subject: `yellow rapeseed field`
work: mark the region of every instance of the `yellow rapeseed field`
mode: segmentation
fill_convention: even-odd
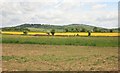
[[[75,32],[76,33],[72,32],[74,33],[70,32],[66,32],[68,33],[55,33],[55,35],[64,36],[77,36],[75,35],[84,36],[88,36],[88,33],[86,32],[77,32],[79,33]],[[91,36],[120,36],[120,33],[91,33]],[[3,34],[7,34],[20,35],[24,33],[22,32],[11,32],[5,31],[1,33]],[[28,32],[29,35],[47,35],[47,33],[43,32]]]
[[[91,36],[120,36],[120,33],[91,33]]]
[[[24,33],[22,32],[10,32],[6,31],[4,32],[0,32],[3,34],[9,34],[18,35],[19,33],[19,35]]]
[[[76,35],[74,36],[78,35],[83,36],[88,36],[88,33],[84,32],[78,32],[80,33],[72,32],[74,33],[70,32],[66,32],[68,33],[55,33],[55,35],[62,35],[60,36],[65,35],[69,36]]]

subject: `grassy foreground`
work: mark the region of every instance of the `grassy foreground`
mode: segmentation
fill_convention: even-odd
[[[10,43],[25,44],[34,44],[49,45],[73,45],[88,46],[94,46],[109,47],[118,47],[118,41],[119,43],[118,38],[119,37],[64,37],[50,36],[35,36],[21,35],[2,35],[2,43]]]
[[[102,47],[78,46],[64,46],[66,45],[61,46],[49,45],[27,44],[2,44],[3,49],[2,64],[3,71],[38,71],[70,71],[68,70],[75,71],[94,71],[92,70],[99,71],[109,71],[118,70],[118,48],[116,47]]]

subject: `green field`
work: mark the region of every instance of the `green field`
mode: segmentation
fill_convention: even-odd
[[[109,47],[118,47],[118,37],[64,37],[50,36],[35,36],[21,35],[2,35],[2,43],[10,43],[25,44],[34,44],[49,45],[72,45],[87,46],[94,46]]]

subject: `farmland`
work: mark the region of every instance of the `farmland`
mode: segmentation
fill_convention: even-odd
[[[118,47],[118,41],[119,43],[118,38],[119,37],[106,37],[108,38],[104,37],[67,37],[53,36],[35,36],[21,35],[2,35],[2,43],[8,43],[15,44],[13,43],[22,44],[34,44],[49,45],[74,45],[79,46],[77,45],[82,46],[93,46],[108,47]]]
[[[120,41],[119,39],[118,41],[119,35],[120,37],[119,33],[114,32],[110,33],[109,32],[105,33],[97,32],[92,32],[90,36],[89,37],[87,32],[56,32],[54,36],[50,35],[52,34],[49,35],[45,32],[28,32],[28,34],[23,34],[23,32],[13,31],[1,31],[2,37],[0,37],[0,39],[3,39],[0,42],[2,46],[2,67],[3,71],[117,71],[118,69],[118,44]]]
[[[55,33],[56,36],[77,36],[75,35],[82,36],[88,36],[88,33],[86,32],[68,32],[66,33]],[[120,36],[120,33],[91,33],[91,36],[109,36],[113,37],[116,36]],[[24,33],[22,32],[18,32],[12,31],[14,32],[7,31],[1,32],[3,34],[7,34],[18,35],[22,35]],[[28,32],[28,35],[42,35],[47,36],[48,34],[44,32]]]
[[[32,0],[15,0],[17,1],[12,0],[6,1],[8,0],[0,0],[1,1],[0,6],[1,20],[0,25],[1,23],[0,30],[0,55],[1,53],[0,62],[0,72],[5,73],[12,73],[16,72],[23,73],[31,73],[29,72],[36,73],[57,73],[63,73],[67,71],[67,73],[84,73],[88,72],[93,73],[99,72],[100,73],[116,73],[120,71],[118,65],[120,64],[119,61],[119,54],[120,32],[119,20],[120,2],[118,4],[117,0],[110,1],[106,0],[82,0]]]
[[[3,48],[3,57],[2,55],[3,62],[2,60],[3,65],[3,67],[2,65],[4,71],[117,71],[118,69],[118,47],[102,47],[84,46],[80,46],[60,45],[48,45],[30,44],[2,44]]]

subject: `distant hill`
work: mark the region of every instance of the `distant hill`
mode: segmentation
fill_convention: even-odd
[[[61,25],[57,26],[59,25],[55,25],[41,24],[23,24],[18,26],[12,27],[8,27],[2,28],[2,31],[21,31],[25,30],[37,32],[49,32],[52,30],[50,29],[55,29],[56,32],[85,32],[89,31],[104,32],[118,32],[118,29],[107,29],[105,28],[92,26],[84,24],[72,24],[60,26]]]

